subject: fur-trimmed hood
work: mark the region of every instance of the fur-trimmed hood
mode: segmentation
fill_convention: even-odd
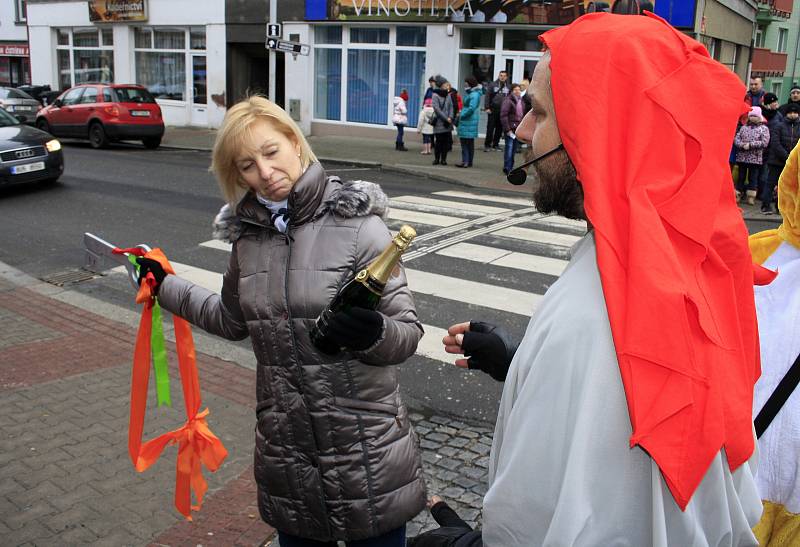
[[[320,216],[329,212],[345,218],[360,217],[371,215],[376,215],[385,218],[388,213],[388,198],[377,183],[360,180],[342,182],[338,177],[332,176],[327,178],[327,186],[334,186],[323,202],[316,216]],[[242,203],[248,199],[249,195],[236,207],[237,212],[228,204],[224,205],[216,216],[212,224],[213,230],[213,238],[230,243],[235,242],[241,235],[243,227],[242,216],[240,215]]]

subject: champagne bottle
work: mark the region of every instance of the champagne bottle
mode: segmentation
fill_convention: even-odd
[[[358,272],[354,279],[348,283],[342,288],[318,317],[314,326],[310,332],[310,338],[313,344],[322,352],[329,355],[336,355],[342,349],[326,335],[330,318],[338,312],[347,310],[352,307],[359,307],[374,310],[378,307],[384,288],[400,259],[402,254],[410,245],[416,235],[416,231],[408,225],[404,225],[390,243],[375,260],[365,268]]]

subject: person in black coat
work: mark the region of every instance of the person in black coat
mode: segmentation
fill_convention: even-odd
[[[778,121],[770,131],[770,144],[768,148],[768,156],[767,163],[769,167],[769,173],[768,180],[761,197],[762,201],[761,211],[765,214],[773,214],[772,209],[774,190],[789,154],[800,140],[800,104],[791,103],[787,105],[785,117],[778,118]]]

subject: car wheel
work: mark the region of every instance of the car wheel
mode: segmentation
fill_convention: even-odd
[[[145,148],[150,149],[155,149],[159,147],[161,143],[161,137],[151,137],[149,138],[144,138],[142,141]]]
[[[93,122],[89,129],[89,140],[92,147],[96,149],[104,148],[108,145],[109,141],[105,131],[101,123],[97,122]]]
[[[46,119],[42,118],[39,118],[36,122],[36,126],[39,130],[52,134],[51,128],[49,124]]]

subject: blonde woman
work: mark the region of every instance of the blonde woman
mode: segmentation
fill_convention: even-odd
[[[426,506],[418,443],[399,393],[396,366],[414,353],[422,333],[403,269],[389,281],[377,312],[357,307],[333,318],[331,333],[345,351],[333,357],[318,352],[309,340],[309,331],[319,313],[347,281],[379,254],[392,238],[382,219],[388,200],[377,185],[364,181],[344,182],[326,175],[299,128],[280,107],[262,97],[251,97],[229,109],[214,145],[212,167],[227,202],[215,220],[215,237],[233,243],[230,261],[219,296],[174,275],[164,275],[156,265],[144,262],[142,274],[152,271],[159,282],[159,299],[163,307],[209,332],[234,341],[250,337],[258,361],[255,446],[255,474],[261,518],[278,530],[282,547],[335,545],[341,539],[351,546],[405,546],[405,524]]]

